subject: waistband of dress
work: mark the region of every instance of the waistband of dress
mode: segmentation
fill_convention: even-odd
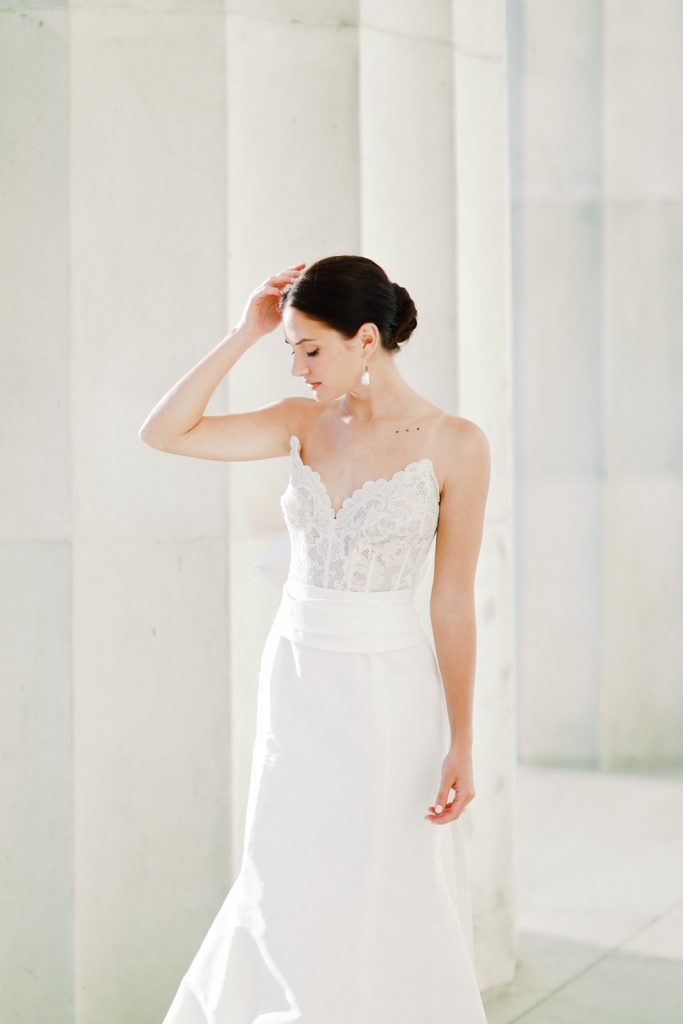
[[[281,599],[273,625],[283,635],[301,644],[322,649],[351,652],[363,652],[399,649],[426,641],[426,637],[414,604],[415,591],[411,589],[365,592],[326,588],[300,582],[288,577],[283,585]]]

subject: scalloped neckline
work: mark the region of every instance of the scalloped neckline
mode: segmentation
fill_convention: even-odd
[[[428,466],[436,486],[439,503],[440,501],[440,487],[433,462],[428,456],[410,462],[403,467],[395,471],[390,478],[381,477],[364,481],[361,485],[344,498],[339,508],[335,510],[327,488],[318,471],[303,461],[300,454],[301,442],[297,435],[290,435],[290,451],[296,457],[300,466],[310,474],[319,486],[321,492],[325,498],[332,520],[336,522],[347,507],[357,498],[375,485],[391,483],[414,468],[424,465]]]

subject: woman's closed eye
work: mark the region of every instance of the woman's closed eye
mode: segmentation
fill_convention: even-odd
[[[318,354],[319,350],[317,349],[310,352],[306,352],[306,356],[309,357],[315,356]],[[292,357],[294,355],[294,351],[292,349],[291,353]]]

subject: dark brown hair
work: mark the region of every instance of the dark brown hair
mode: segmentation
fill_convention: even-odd
[[[354,255],[341,255],[321,259],[307,267],[295,282],[283,290],[277,305],[281,312],[288,305],[347,338],[353,337],[363,323],[370,322],[376,325],[380,334],[382,346],[389,351],[396,351],[410,336],[417,326],[417,309],[406,288],[390,281],[384,270],[370,258]]]

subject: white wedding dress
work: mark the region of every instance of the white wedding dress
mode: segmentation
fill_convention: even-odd
[[[435,654],[416,612],[414,598],[435,535],[439,514],[439,486],[430,459],[415,460],[388,479],[368,480],[335,511],[319,474],[302,461],[299,438],[291,437],[291,476],[281,500],[292,555],[280,602],[261,656],[256,725],[241,869],[181,981],[164,1024],[487,1024],[473,966],[464,859],[454,854],[453,831],[462,829],[462,818],[443,826],[424,819],[428,806],[434,803],[449,739],[445,697]]]

